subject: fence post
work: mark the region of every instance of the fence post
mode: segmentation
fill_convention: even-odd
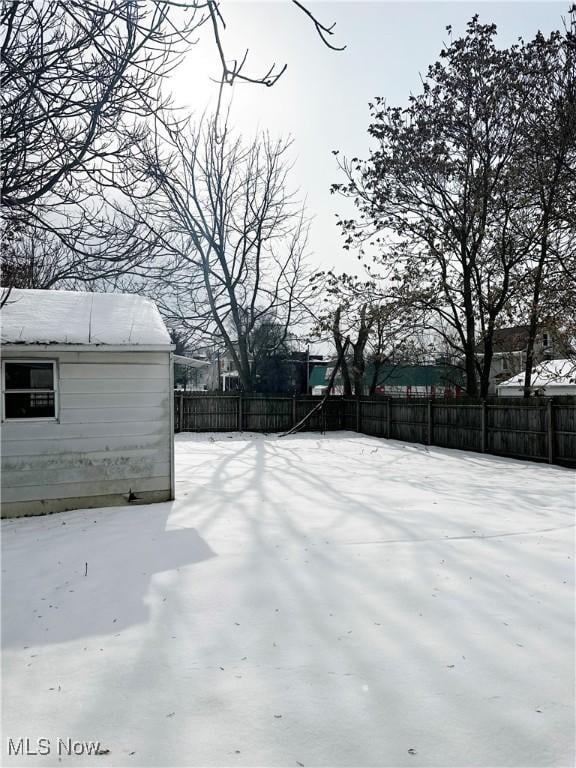
[[[241,432],[243,431],[243,394],[241,390],[238,395],[238,431]]]
[[[356,400],[356,431],[358,434],[361,430],[361,406],[360,399],[359,396]]]
[[[387,399],[386,404],[387,402],[387,414],[386,412],[387,420],[387,439],[390,439],[391,435],[391,403],[390,399]]]
[[[297,423],[297,404],[296,393],[294,393],[292,404],[292,426],[294,427]]]
[[[487,449],[487,408],[486,401],[482,399],[481,408],[481,452],[485,453]]]
[[[433,446],[433,400],[429,398],[428,403],[428,410],[427,417],[428,427],[428,444]]]
[[[184,421],[184,414],[183,405],[184,399],[182,391],[179,396],[179,402],[178,425],[178,432],[184,431],[185,426]]]
[[[553,409],[553,402],[550,398],[547,403],[547,422],[548,444],[548,463],[553,464],[554,462],[554,432]]]

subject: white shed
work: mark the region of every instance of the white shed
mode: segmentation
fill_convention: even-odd
[[[556,360],[547,360],[534,367],[531,379],[531,391],[535,394],[551,397],[552,396],[576,395],[576,361],[568,359],[558,359]],[[498,385],[497,394],[502,397],[523,397],[525,372],[523,372]]]
[[[156,502],[174,499],[172,343],[155,303],[137,295],[35,290],[13,290],[1,312],[2,396],[2,517],[50,513],[78,508]]]

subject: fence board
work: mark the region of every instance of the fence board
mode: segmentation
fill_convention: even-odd
[[[455,400],[447,403],[441,401],[433,404],[433,419],[434,423],[433,444],[443,447],[482,452],[482,402],[469,402],[458,405]]]
[[[554,449],[554,454],[555,460],[559,463],[568,463],[575,460],[576,454],[576,407],[563,403],[553,402],[554,431],[555,436]]]
[[[408,442],[427,443],[427,412],[428,410],[427,401],[418,400],[413,402],[406,399],[393,399],[390,401],[391,411],[391,438]]]
[[[381,437],[387,436],[387,410],[388,406],[386,400],[380,398],[372,400],[362,399],[360,406],[361,418],[361,433]],[[352,412],[351,426],[348,428],[355,429],[356,419],[356,410]],[[357,402],[353,401],[355,408]]]
[[[243,430],[247,431],[260,432],[281,432],[290,429],[293,425],[293,398],[265,398],[253,395],[244,395],[242,399],[244,408]]]
[[[184,396],[182,399],[183,407],[181,425],[181,431],[236,431],[238,426],[238,397],[211,397],[207,396],[195,397]]]
[[[375,397],[357,399],[349,397],[333,396],[326,401],[324,408],[307,422],[304,431],[352,430],[369,435],[450,448],[544,461],[576,466],[576,398],[493,399],[485,402],[467,399],[440,400]],[[319,401],[317,397],[305,396],[245,394],[189,393],[177,392],[175,396],[175,423],[177,431],[223,431],[284,432],[305,417]]]
[[[342,429],[354,431],[356,428],[356,417],[357,403],[356,399],[343,398],[341,402],[342,416]],[[363,413],[363,419],[367,418],[365,413]]]

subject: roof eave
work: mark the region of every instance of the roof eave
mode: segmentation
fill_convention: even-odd
[[[201,368],[209,366],[211,361],[174,354],[173,353],[172,357],[175,363],[185,366],[193,368]]]
[[[172,352],[175,348],[175,344],[98,344],[94,343],[86,344],[60,343],[40,343],[10,342],[2,341],[0,344],[1,349],[5,352],[11,350],[54,352],[68,351],[73,352],[91,352],[95,351],[110,352]]]

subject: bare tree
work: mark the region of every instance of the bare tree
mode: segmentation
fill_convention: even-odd
[[[325,320],[321,318],[320,329],[324,330],[327,324],[332,333],[332,337],[338,359],[341,360],[341,366],[343,385],[343,394],[349,397],[352,393],[352,385],[348,361],[344,353],[345,347],[349,347],[351,343],[348,336],[346,337],[342,327],[342,314],[343,308],[340,304],[334,309],[333,313],[329,313]]]
[[[379,382],[379,375],[383,367],[391,358],[398,343],[398,339],[401,334],[399,324],[399,313],[395,302],[382,302],[375,304],[372,308],[372,325],[367,344],[366,362],[371,368],[371,375],[368,387],[368,394],[374,395]],[[413,335],[413,327],[411,331]]]
[[[524,129],[525,148],[522,156],[526,191],[529,197],[528,207],[535,245],[535,253],[528,263],[529,327],[524,384],[524,397],[530,397],[536,335],[540,325],[549,318],[560,296],[574,308],[574,288],[564,267],[573,257],[573,242],[576,235],[572,211],[566,209],[575,198],[576,176],[576,6],[572,10],[572,26],[565,34],[558,32],[548,39],[539,34],[526,49],[526,58],[538,69],[535,74],[527,67],[531,90],[531,103]]]
[[[176,64],[191,40],[190,35],[204,19],[196,17],[198,9],[191,4],[192,15],[178,30],[169,22],[170,3],[112,0],[105,4],[88,0],[40,0],[36,2],[9,2],[3,4],[1,15],[2,29],[2,199],[4,208],[23,215],[45,198],[64,204],[76,202],[81,193],[73,184],[79,173],[84,181],[97,175],[105,185],[110,182],[120,163],[126,160],[142,135],[138,120],[154,112],[163,101],[158,87],[161,80]]]
[[[180,14],[180,25],[174,25],[172,4],[158,0],[110,0],[106,3],[87,0],[44,0],[22,2],[5,2],[0,13],[1,24],[2,146],[1,165],[4,230],[19,235],[9,239],[17,248],[3,259],[4,274],[9,278],[18,276],[27,284],[46,288],[62,279],[95,280],[98,274],[113,276],[145,258],[139,251],[138,234],[126,226],[126,218],[109,210],[105,198],[129,179],[133,155],[146,132],[146,119],[169,101],[162,96],[160,84],[192,43],[192,33],[204,22],[200,4],[190,3]],[[39,252],[43,250],[43,266],[39,269]]]
[[[439,335],[463,358],[468,395],[487,395],[496,330],[515,314],[529,283],[539,283],[537,250],[545,231],[549,233],[551,221],[538,212],[527,176],[541,137],[530,123],[538,113],[537,99],[555,101],[552,85],[562,37],[554,32],[547,40],[540,36],[531,47],[521,43],[504,50],[495,46],[496,26],[480,24],[474,16],[464,37],[449,42],[438,62],[431,66],[420,93],[410,97],[407,109],[389,106],[380,98],[371,107],[374,120],[368,131],[377,143],[367,162],[356,159],[341,164],[348,181],[332,188],[354,199],[359,212],[358,220],[341,220],[346,247],[358,246],[364,252],[368,240],[382,277],[382,294],[412,309],[416,323]],[[557,123],[550,109],[547,134],[557,148]],[[553,163],[545,173],[553,181]],[[548,69],[538,63],[549,58]]]
[[[217,2],[210,0],[9,0],[0,9],[2,155],[0,160],[4,232],[45,242],[51,258],[56,252],[65,264],[54,271],[79,280],[115,279],[123,272],[141,271],[149,263],[150,247],[140,229],[129,223],[131,197],[122,194],[138,185],[134,161],[156,114],[169,108],[170,100],[161,87],[205,27],[212,36],[221,58],[221,72],[216,74],[222,88],[239,80],[272,86],[285,69],[274,64],[263,74],[251,73],[247,67],[247,52],[237,61],[224,52],[221,34],[225,22]],[[332,48],[333,27],[322,24],[304,5],[293,3],[312,20],[323,42]],[[21,266],[28,250],[21,246],[17,255]],[[6,276],[16,275],[12,265],[4,264]],[[180,117],[174,111],[170,118],[176,125]]]
[[[460,375],[452,360],[454,341],[448,348],[444,337],[449,338],[449,333],[439,327],[431,331],[424,317],[417,312],[412,304],[396,294],[387,295],[382,286],[374,279],[363,280],[355,276],[322,272],[314,275],[324,298],[324,309],[316,315],[316,335],[322,337],[329,333],[339,357],[346,339],[351,353],[349,359],[343,358],[341,366],[343,394],[361,396],[368,388],[368,394],[373,395],[382,380],[381,372],[386,365],[388,377],[392,376],[396,368],[402,365],[427,364],[438,359],[445,361],[444,367],[453,371],[454,383],[460,384]],[[366,371],[370,374],[366,381]]]
[[[365,373],[369,362],[373,367],[372,382],[368,389],[372,395],[376,387],[378,373],[397,337],[402,326],[402,310],[396,303],[383,301],[375,284],[347,274],[328,273],[317,273],[314,278],[324,295],[325,309],[316,316],[316,333],[321,336],[329,331],[337,354],[340,358],[346,339],[352,352],[350,359],[342,358],[341,368],[344,394],[349,396],[353,392],[358,397],[363,394]]]
[[[140,210],[141,223],[148,223],[163,241],[167,277],[157,296],[166,315],[190,331],[199,345],[220,338],[234,363],[244,390],[251,388],[251,363],[257,330],[264,320],[274,323],[276,343],[284,344],[290,328],[302,320],[309,291],[305,261],[308,229],[302,208],[288,189],[288,141],[274,141],[265,134],[248,144],[233,135],[227,123],[211,120],[195,131],[190,124],[186,129],[165,126],[165,140],[148,143],[142,151],[142,172],[151,182],[146,206]]]

